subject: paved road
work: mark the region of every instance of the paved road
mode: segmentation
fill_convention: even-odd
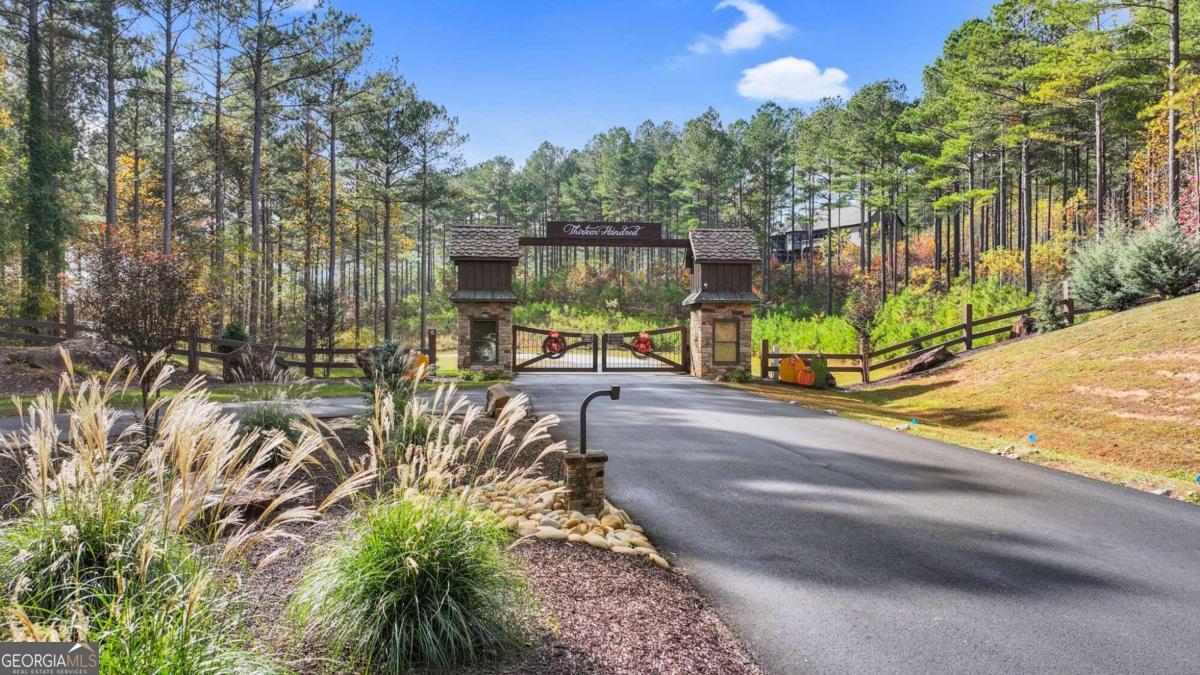
[[[589,409],[589,446],[609,452],[608,489],[688,571],[769,672],[890,673],[1151,673],[1197,672],[1200,667],[1200,507],[792,406],[676,374],[521,374],[515,385],[532,396],[537,411],[559,413],[567,439],[578,441],[578,406],[586,391],[622,383],[621,401],[596,400]]]

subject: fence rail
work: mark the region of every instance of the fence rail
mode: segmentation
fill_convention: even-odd
[[[328,348],[317,346],[314,331],[306,330],[305,345],[296,346],[232,340],[200,336],[197,329],[193,327],[175,347],[168,350],[168,354],[186,357],[188,373],[199,373],[201,361],[206,360],[222,363],[228,353],[220,351],[222,347],[230,351],[246,345],[275,352],[280,355],[286,365],[302,369],[307,377],[315,377],[317,370],[357,369],[359,364],[353,359],[337,358],[356,355],[361,348]],[[74,303],[64,306],[64,321],[41,321],[0,317],[0,338],[39,344],[55,344],[92,330],[89,326],[76,320]],[[437,353],[437,331],[429,328],[427,335],[427,347],[423,351],[428,358],[432,369],[436,373]]]
[[[872,372],[911,361],[940,348],[949,348],[963,345],[964,351],[973,349],[977,340],[1012,334],[1012,326],[1008,324],[980,331],[976,328],[1029,315],[1033,307],[1027,307],[981,318],[974,317],[972,304],[963,305],[963,321],[955,325],[891,345],[858,353],[837,353],[773,351],[768,340],[763,339],[760,346],[759,369],[761,377],[768,378],[779,371],[779,361],[794,355],[806,360],[821,357],[829,361],[829,372],[858,373],[863,384],[870,382]],[[1072,299],[1066,297],[1059,301],[1068,324],[1074,324],[1078,317],[1101,311],[1095,308],[1077,307]],[[879,358],[911,347],[917,347],[901,354]]]

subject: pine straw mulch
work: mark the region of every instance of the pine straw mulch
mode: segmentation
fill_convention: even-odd
[[[684,571],[676,567],[666,571],[644,559],[618,555],[583,544],[524,540],[510,550],[526,572],[541,609],[541,622],[531,630],[528,653],[502,662],[480,664],[464,671],[478,674],[521,673],[552,675],[560,673],[761,673],[746,651],[697,591]],[[323,652],[321,645],[297,643],[295,627],[287,619],[286,608],[296,583],[320,543],[337,532],[348,512],[341,510],[330,513],[321,521],[296,531],[297,538],[287,552],[258,571],[254,568],[272,549],[253,550],[246,568],[240,571],[240,596],[247,607],[250,625],[262,649],[283,660],[302,674],[346,673],[345,661]],[[344,444],[336,451],[346,459],[365,453],[361,431],[343,431]],[[562,478],[562,462],[556,455],[545,462],[544,473],[550,478]],[[545,442],[527,448],[520,459],[530,463],[545,448]],[[317,476],[318,498],[337,483],[336,479]],[[519,438],[534,420],[527,418],[514,430]],[[485,431],[491,420],[482,419],[472,433]]]

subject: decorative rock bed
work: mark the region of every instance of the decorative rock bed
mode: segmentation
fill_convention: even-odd
[[[500,482],[472,489],[474,502],[502,517],[504,527],[522,537],[531,537],[544,540],[582,543],[622,555],[644,557],[665,570],[671,566],[650,542],[642,527],[633,522],[628,514],[605,500],[599,514],[586,514],[566,509],[566,489],[562,482],[541,478]]]

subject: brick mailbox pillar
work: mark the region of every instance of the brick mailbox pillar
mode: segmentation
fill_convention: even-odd
[[[460,226],[451,229],[450,258],[455,263],[457,274],[457,288],[450,298],[458,312],[456,328],[457,364],[459,369],[485,372],[511,376],[513,371],[512,310],[518,299],[512,288],[514,269],[519,261],[521,251],[517,229],[508,227]]]
[[[606,453],[593,451],[585,454],[577,453],[568,453],[563,456],[565,471],[565,486],[567,490],[567,509],[585,514],[598,514],[602,510],[605,497],[604,478],[605,465],[608,459]]]
[[[734,371],[751,371],[753,305],[759,301],[753,290],[753,269],[760,261],[760,251],[752,231],[745,229],[698,228],[689,233],[690,246],[686,263],[692,271],[691,292],[683,303],[690,311],[690,362],[691,374],[698,377],[718,377]]]

